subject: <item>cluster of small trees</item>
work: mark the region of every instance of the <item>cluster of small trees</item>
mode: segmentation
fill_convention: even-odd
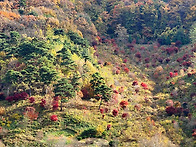
[[[55,68],[58,63],[57,61],[60,60],[60,70],[64,70],[62,69],[66,67],[66,71],[71,71],[75,70],[75,66],[73,60],[71,59],[72,53],[71,54],[72,49],[70,44],[65,44],[64,48],[58,52],[57,56],[55,56],[50,52],[51,48],[51,44],[49,44],[45,41],[35,39],[29,40],[25,38],[21,38],[18,32],[12,31],[14,32],[10,32],[10,36],[5,35],[1,33],[0,40],[0,47],[1,47],[0,51],[4,53],[4,57],[10,60],[7,64],[12,65],[3,71],[4,76],[2,75],[1,79],[1,83],[4,83],[9,90],[9,87],[14,87],[14,90],[18,90],[19,85],[23,83],[27,85],[30,91],[29,94],[31,95],[33,91],[31,90],[37,85],[34,83],[37,83],[38,88],[41,84],[44,88],[48,86],[58,79],[58,74],[56,68]],[[77,90],[78,80],[78,75],[74,74],[74,75],[69,81]],[[10,64],[11,61],[15,63]],[[2,62],[4,60],[1,58]],[[26,88],[22,90],[27,90]],[[13,61],[14,56],[14,61]],[[9,91],[8,93],[9,96]]]
[[[76,95],[76,91],[80,90],[80,84],[79,80],[81,76],[77,71],[77,66],[72,59],[72,55],[75,54],[80,58],[86,61],[91,59],[88,49],[90,47],[88,41],[84,39],[76,33],[72,32],[68,32],[68,36],[70,37],[71,43],[67,40],[64,41],[62,49],[52,54],[51,51],[52,45],[57,40],[53,40],[52,44],[42,40],[22,38],[18,32],[12,31],[9,36],[1,34],[0,38],[0,42],[1,52],[4,52],[4,57],[8,59],[13,60],[12,66],[4,70],[4,75],[0,80],[4,85],[7,89],[7,94],[8,96],[15,91],[26,91],[30,96],[36,94],[47,94],[47,90],[49,86],[54,87],[55,96],[60,98],[61,110],[64,102]],[[103,100],[108,101],[111,96],[111,90],[106,84],[104,80],[98,72],[93,74],[90,83],[93,90],[94,97],[101,100],[101,104]],[[54,31],[54,35],[65,35],[63,31],[55,29]],[[41,93],[36,93],[35,89],[42,87]],[[19,89],[21,84],[26,85],[25,89]],[[29,100],[33,103],[36,99],[34,97]],[[45,106],[45,101],[44,98],[41,105]],[[9,100],[12,101],[16,99],[12,96]],[[60,78],[58,72],[62,73]],[[12,65],[8,61],[7,65],[8,64]],[[53,106],[56,107],[56,102]],[[12,59],[14,56],[14,60]]]

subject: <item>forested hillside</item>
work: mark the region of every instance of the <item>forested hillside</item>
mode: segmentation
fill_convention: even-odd
[[[182,146],[192,147],[196,146],[196,52],[196,0],[190,0],[110,0],[0,0],[0,146],[25,146],[33,146],[40,147],[44,146],[59,147],[91,146],[132,147],[136,146],[143,147],[175,147]]]

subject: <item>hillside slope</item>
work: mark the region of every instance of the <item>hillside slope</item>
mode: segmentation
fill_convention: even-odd
[[[0,128],[1,146],[88,146],[155,146],[159,147],[178,146],[196,146],[195,136],[196,132],[196,68],[196,60],[195,56],[196,47],[194,39],[195,0],[190,0],[185,2],[180,0],[164,1],[115,1],[111,0],[101,1],[88,1],[44,0],[40,1],[32,0],[8,0],[0,2],[0,103]],[[193,32],[190,38],[188,34],[189,30]],[[146,21],[146,19],[155,21]]]

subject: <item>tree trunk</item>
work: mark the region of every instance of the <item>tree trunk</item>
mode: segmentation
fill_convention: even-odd
[[[60,111],[62,111],[62,98],[61,101],[61,107]]]
[[[103,101],[102,97],[100,103],[100,104],[98,109],[99,111],[102,104],[102,99]]]
[[[31,89],[30,85],[28,85],[29,87],[29,95],[31,98]]]
[[[9,96],[9,86],[7,89],[7,96]]]

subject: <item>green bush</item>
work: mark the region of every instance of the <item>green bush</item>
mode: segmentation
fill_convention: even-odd
[[[97,130],[94,128],[90,128],[88,129],[83,131],[77,138],[79,140],[87,138],[93,138],[97,137],[96,134],[97,134]]]

